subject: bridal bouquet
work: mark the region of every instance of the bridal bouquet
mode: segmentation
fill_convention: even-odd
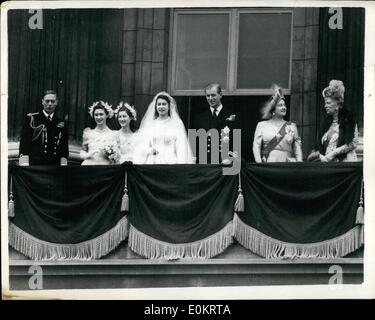
[[[104,147],[104,155],[110,162],[112,164],[118,163],[120,158],[120,152],[119,148],[115,145],[113,144],[109,144]]]

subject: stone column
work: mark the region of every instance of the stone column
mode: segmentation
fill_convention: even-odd
[[[317,75],[319,31],[319,8],[295,8],[293,20],[293,34],[292,73],[292,81],[290,111],[290,120],[294,122],[298,125],[299,133],[302,139],[304,157],[307,157],[314,145],[316,136],[317,118],[316,120],[317,108],[322,107],[316,105],[317,97]]]
[[[166,90],[167,84],[168,52],[169,26],[169,15],[170,9],[124,9],[123,40],[122,84],[122,89],[121,94],[123,100],[135,105],[138,111],[140,120],[144,113],[153,96],[159,91]]]

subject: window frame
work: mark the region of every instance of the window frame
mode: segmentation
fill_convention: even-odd
[[[224,94],[229,95],[268,95],[273,94],[272,88],[240,89],[236,88],[237,84],[238,51],[239,39],[239,23],[241,14],[256,13],[289,13],[291,17],[290,24],[290,46],[288,87],[283,90],[284,94],[289,95],[291,92],[292,66],[293,50],[293,35],[294,13],[292,8],[279,8],[265,9],[253,8],[239,8],[235,9],[229,8],[207,9],[178,9],[172,9],[171,18],[170,16],[172,29],[170,33],[168,85],[168,89],[172,95],[181,96],[199,96],[203,94],[203,89],[176,89],[176,67],[177,62],[176,58],[177,48],[177,31],[178,15],[185,14],[221,14],[225,13],[229,15],[228,45],[227,70],[226,80],[227,84],[227,88],[223,89]]]

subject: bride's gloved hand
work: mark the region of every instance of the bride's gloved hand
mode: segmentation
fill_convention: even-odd
[[[93,158],[94,155],[98,153],[98,151],[97,150],[91,151],[85,152],[87,151],[81,150],[80,155],[83,160],[84,160],[88,159]]]

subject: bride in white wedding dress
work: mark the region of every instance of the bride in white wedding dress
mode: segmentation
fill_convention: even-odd
[[[183,122],[179,117],[175,100],[167,92],[160,92],[154,98],[150,104],[141,123],[138,135],[138,143],[134,152],[134,164],[185,164],[194,163],[192,154]]]

